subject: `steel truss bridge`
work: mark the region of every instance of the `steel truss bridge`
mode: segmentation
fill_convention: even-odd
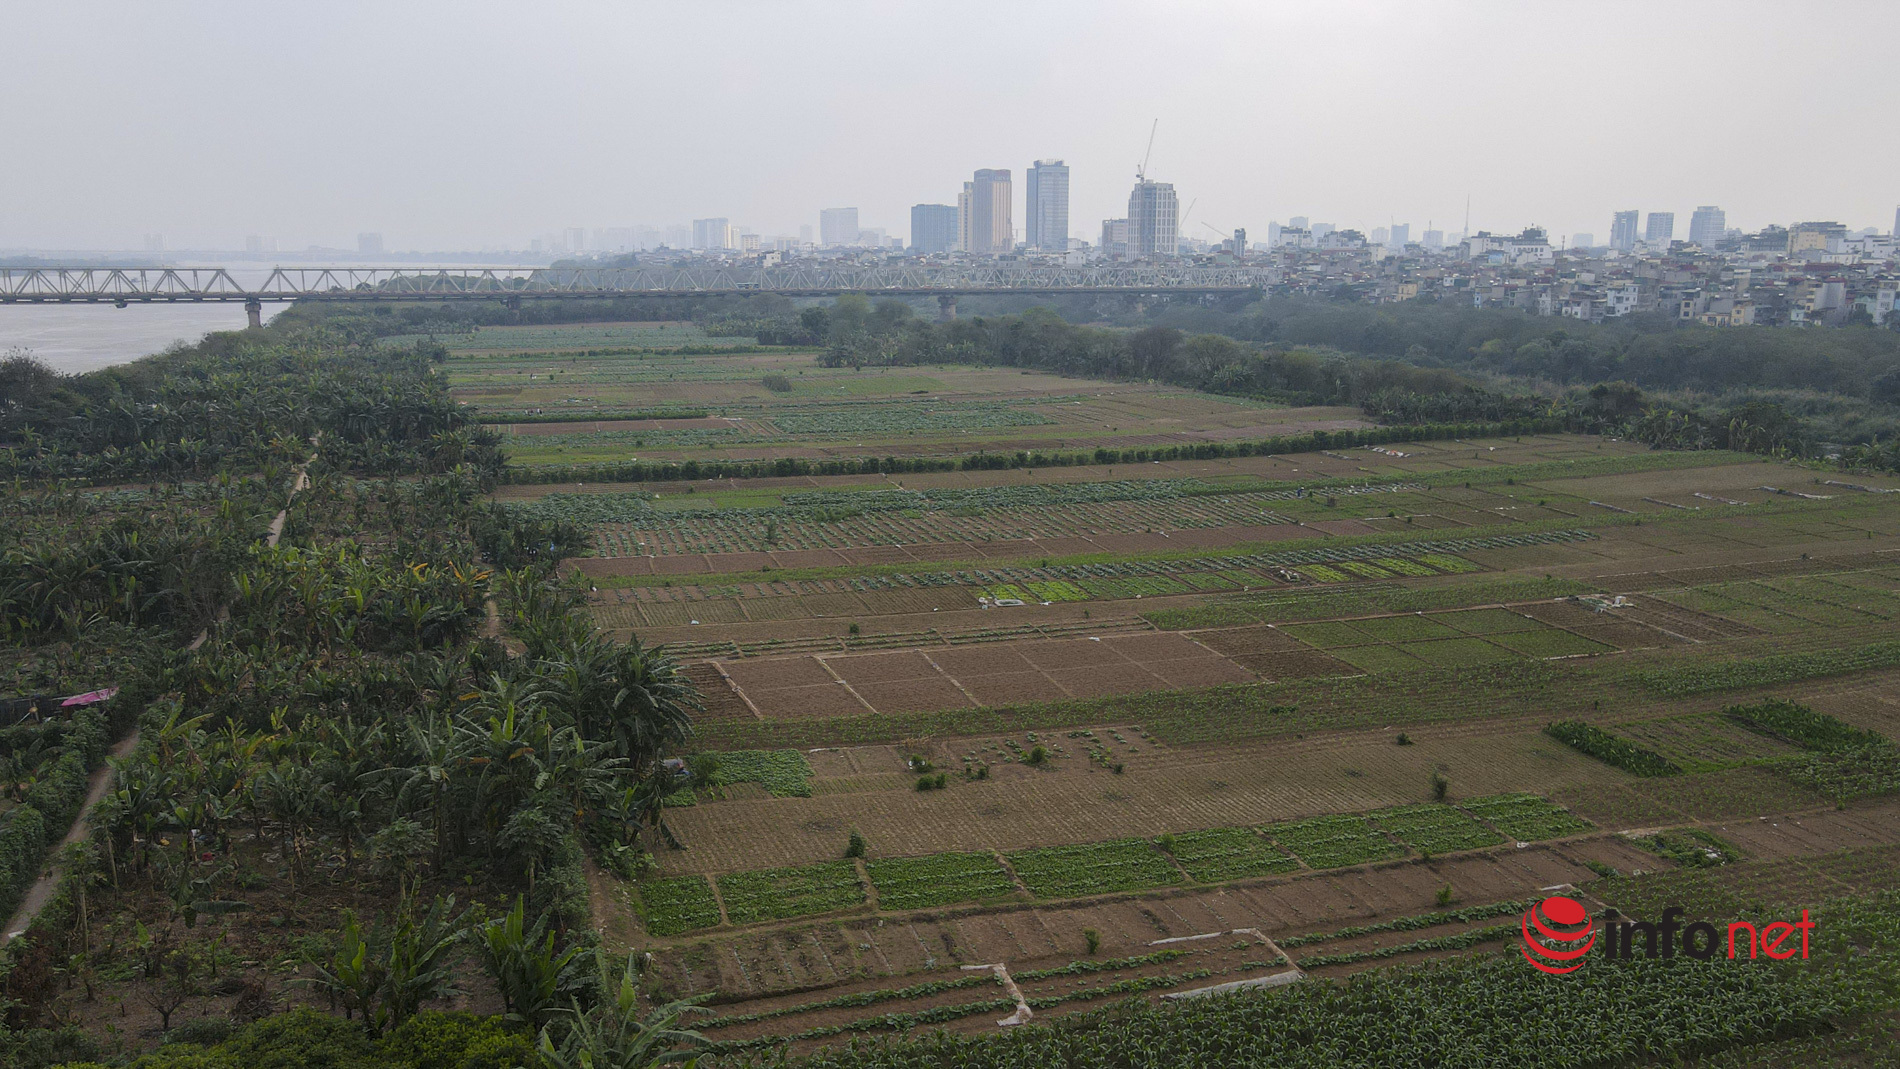
[[[0,303],[162,303],[312,300],[360,302],[555,299],[775,293],[795,298],[853,293],[951,297],[1001,294],[1235,294],[1270,285],[1278,272],[1264,267],[1180,265],[1115,265],[1067,267],[1008,264],[942,265],[832,265],[800,263],[767,267],[725,266],[647,266],[620,268],[374,267],[277,267],[259,286],[245,286],[223,267],[0,267]]]

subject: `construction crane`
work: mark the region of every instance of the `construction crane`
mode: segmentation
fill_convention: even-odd
[[[1152,149],[1156,132],[1158,128],[1158,116],[1151,127],[1151,132],[1142,163],[1137,168],[1137,183],[1145,181],[1145,171],[1152,153]]]

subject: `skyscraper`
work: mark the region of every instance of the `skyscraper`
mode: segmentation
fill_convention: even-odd
[[[1639,212],[1635,210],[1614,212],[1610,238],[1610,244],[1612,248],[1622,251],[1628,251],[1634,248],[1637,239]]]
[[[1403,249],[1410,241],[1410,224],[1393,224],[1390,230],[1389,241],[1390,247]]]
[[[820,241],[822,245],[830,247],[859,244],[858,209],[854,207],[821,209],[820,224]]]
[[[1647,217],[1644,238],[1646,243],[1666,245],[1673,240],[1674,224],[1674,212],[1650,212]]]
[[[918,204],[911,211],[910,248],[921,255],[950,251],[957,246],[960,214],[955,205]]]
[[[1173,184],[1152,181],[1144,178],[1136,183],[1129,200],[1128,229],[1128,255],[1132,258],[1172,257],[1177,254],[1178,234],[1178,202]]]
[[[958,214],[958,239],[956,249],[961,252],[969,252],[971,248],[971,217],[974,182],[964,182],[957,202]]]
[[[1692,214],[1689,233],[1689,241],[1708,249],[1720,244],[1725,235],[1726,227],[1725,211],[1716,206],[1700,206]]]
[[[1011,172],[1007,169],[982,169],[976,171],[969,189],[970,197],[968,251],[977,255],[999,255],[1013,250],[1012,191]]]
[[[714,250],[729,248],[731,244],[729,220],[723,217],[716,217],[693,220],[692,244],[695,249]]]
[[[1060,160],[1038,160],[1026,173],[1026,239],[1029,249],[1056,252],[1066,251],[1069,231],[1068,209],[1069,201],[1069,168]]]
[[[384,253],[383,236],[379,233],[364,232],[357,235],[358,251],[360,255],[380,256]]]

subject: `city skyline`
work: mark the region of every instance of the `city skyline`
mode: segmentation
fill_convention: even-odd
[[[1835,64],[1829,94],[1767,95],[1750,103],[1752,124],[1803,130],[1800,145],[1767,154],[1743,140],[1699,137],[1672,120],[1693,90],[1750,69],[1802,69],[1837,54],[1840,24],[1876,41],[1900,35],[1900,10],[1890,5],[1834,4],[1825,20],[1800,5],[1735,4],[1713,21],[1686,7],[1551,4],[1533,17],[1508,4],[1167,7],[1133,3],[993,8],[1013,29],[991,41],[984,17],[943,25],[921,10],[762,8],[737,21],[712,8],[566,8],[500,35],[491,31],[499,6],[414,4],[400,15],[345,3],[320,12],[208,2],[170,10],[22,8],[11,17],[0,55],[20,84],[64,85],[66,91],[0,117],[0,138],[24,161],[0,210],[0,247],[138,249],[153,234],[169,248],[241,248],[246,235],[274,235],[282,248],[353,247],[357,232],[384,233],[386,249],[514,248],[555,229],[673,223],[723,215],[761,234],[794,233],[829,205],[856,205],[865,224],[903,230],[911,204],[951,202],[958,173],[1060,157],[1073,170],[1070,235],[1090,237],[1100,219],[1120,217],[1152,124],[1159,119],[1150,171],[1196,205],[1189,229],[1254,230],[1296,214],[1368,228],[1390,218],[1457,229],[1469,196],[1474,229],[1602,233],[1611,212],[1634,205],[1675,212],[1679,226],[1697,204],[1723,204],[1732,228],[1816,218],[1883,227],[1894,211],[1900,146],[1877,136],[1899,93],[1875,64]],[[418,126],[384,102],[524,64],[532,76],[507,96],[449,109]],[[984,123],[937,122],[932,138],[912,141],[873,133],[948,114],[941,93],[981,36],[988,74],[954,103]],[[1100,77],[1100,57],[1140,50],[1184,57],[1168,84]],[[854,53],[932,44],[889,69],[845,63],[834,42],[848,25]],[[648,55],[642,41],[700,39],[716,31],[726,43],[713,56]],[[1635,118],[1581,130],[1566,120],[1586,79],[1591,109]],[[231,92],[189,92],[205,69],[219,69]],[[296,120],[228,121],[234,94],[247,114],[298,115]],[[334,93],[328,108],[301,108],[311,84]],[[855,122],[830,126],[818,118],[849,103]],[[1075,46],[1051,58],[1041,42],[1068,33]],[[495,128],[511,131],[506,152],[486,148]],[[775,77],[789,61],[801,77]]]

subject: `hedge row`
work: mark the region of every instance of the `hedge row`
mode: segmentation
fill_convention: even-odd
[[[821,459],[642,461],[577,465],[505,467],[498,478],[503,483],[627,482],[912,473],[1101,465],[1277,455],[1396,442],[1499,437],[1562,432],[1562,420],[1543,419],[1495,423],[1449,423],[1326,431],[1248,441],[1208,442],[1171,446],[1050,453],[1031,451],[924,457],[853,457]]]
[[[1638,776],[1650,777],[1679,775],[1683,770],[1660,754],[1581,721],[1569,720],[1552,723],[1544,730],[1548,735],[1585,754]]]

